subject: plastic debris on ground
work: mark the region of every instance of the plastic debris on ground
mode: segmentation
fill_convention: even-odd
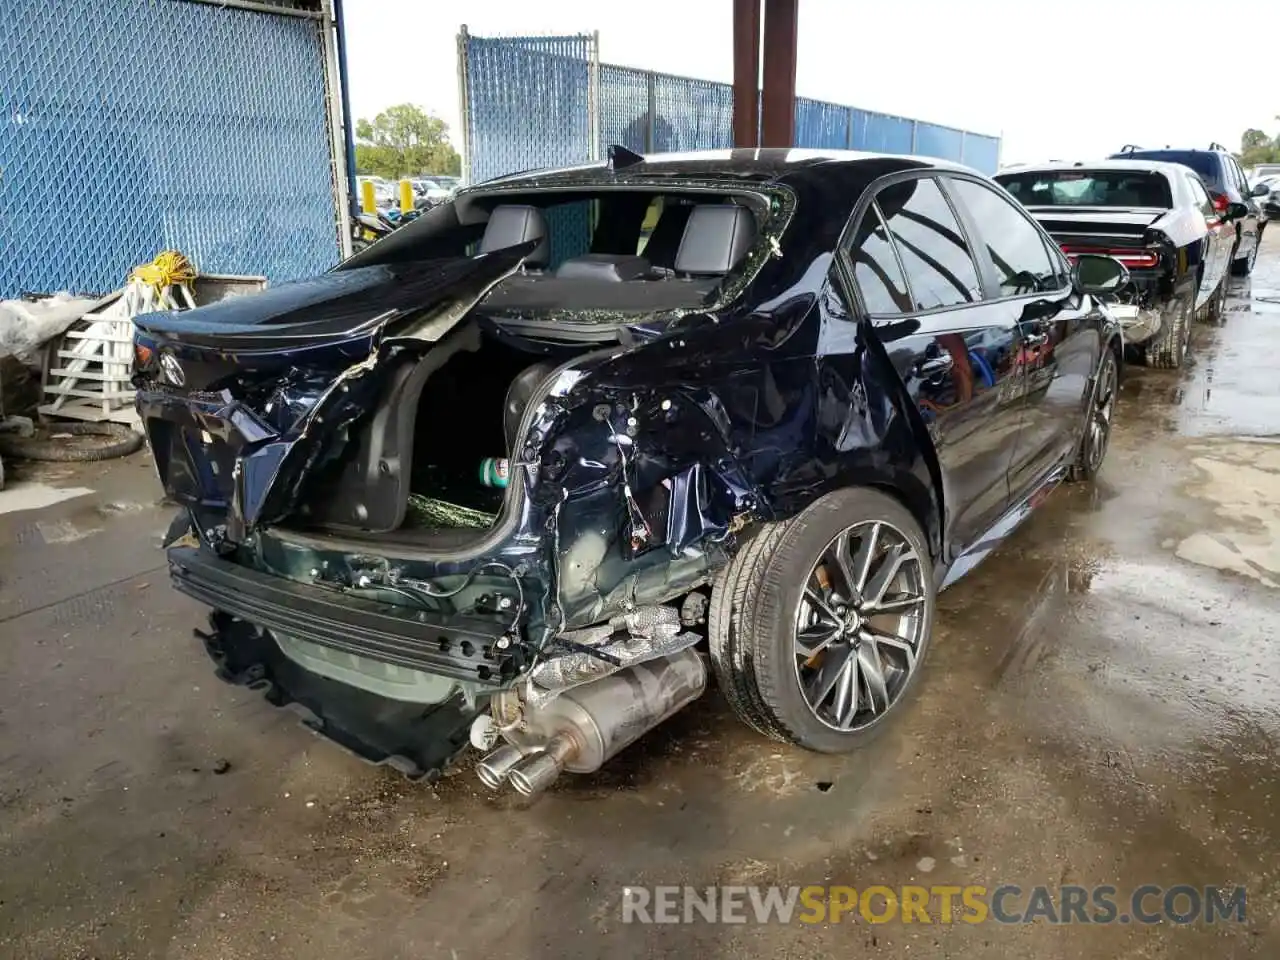
[[[68,293],[59,293],[49,297],[33,301],[17,300],[0,301],[0,357],[13,355],[29,366],[40,366],[39,349],[48,341],[62,334],[94,304],[95,300],[75,297]]]

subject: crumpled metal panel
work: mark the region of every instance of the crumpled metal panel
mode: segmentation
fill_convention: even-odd
[[[579,649],[544,661],[532,670],[527,695],[532,704],[544,703],[565,690],[612,674],[635,664],[675,654],[697,643],[702,637],[695,632],[683,632],[678,611],[671,606],[641,606],[628,613],[614,617],[605,624],[562,634],[557,643],[567,649],[590,648],[595,652]]]
[[[181,250],[205,273],[266,275],[273,282],[315,274],[333,265],[340,256],[325,90],[324,54],[320,21],[170,0],[59,0],[8,0],[0,36],[0,298],[33,291],[105,292],[121,286],[128,270],[168,248]]]

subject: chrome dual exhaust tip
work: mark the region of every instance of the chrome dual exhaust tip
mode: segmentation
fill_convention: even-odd
[[[550,739],[542,749],[530,755],[523,752],[519,747],[509,744],[501,746],[483,758],[477,766],[477,774],[485,785],[496,790],[505,782],[509,782],[516,792],[525,797],[532,797],[547,789],[564,771],[566,763],[579,747],[576,741],[570,734],[560,734]]]
[[[493,790],[498,790],[511,774],[514,768],[525,759],[525,754],[520,748],[510,744],[504,744],[483,757],[478,763],[476,769],[479,778],[483,784]]]

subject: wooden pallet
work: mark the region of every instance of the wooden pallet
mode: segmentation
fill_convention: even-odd
[[[51,341],[46,358],[42,391],[45,402],[37,408],[41,415],[89,421],[111,421],[140,426],[134,406],[135,391],[130,381],[133,355],[133,317],[146,313],[195,307],[194,301],[186,287],[174,286],[157,289],[137,281],[130,281],[123,289],[97,302],[59,338]]]

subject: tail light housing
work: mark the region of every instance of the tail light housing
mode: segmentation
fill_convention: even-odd
[[[1160,262],[1160,256],[1158,252],[1147,250],[1137,250],[1130,248],[1106,248],[1084,247],[1067,244],[1061,244],[1061,250],[1073,263],[1078,255],[1085,254],[1109,256],[1119,261],[1130,269],[1149,269],[1158,266]]]

